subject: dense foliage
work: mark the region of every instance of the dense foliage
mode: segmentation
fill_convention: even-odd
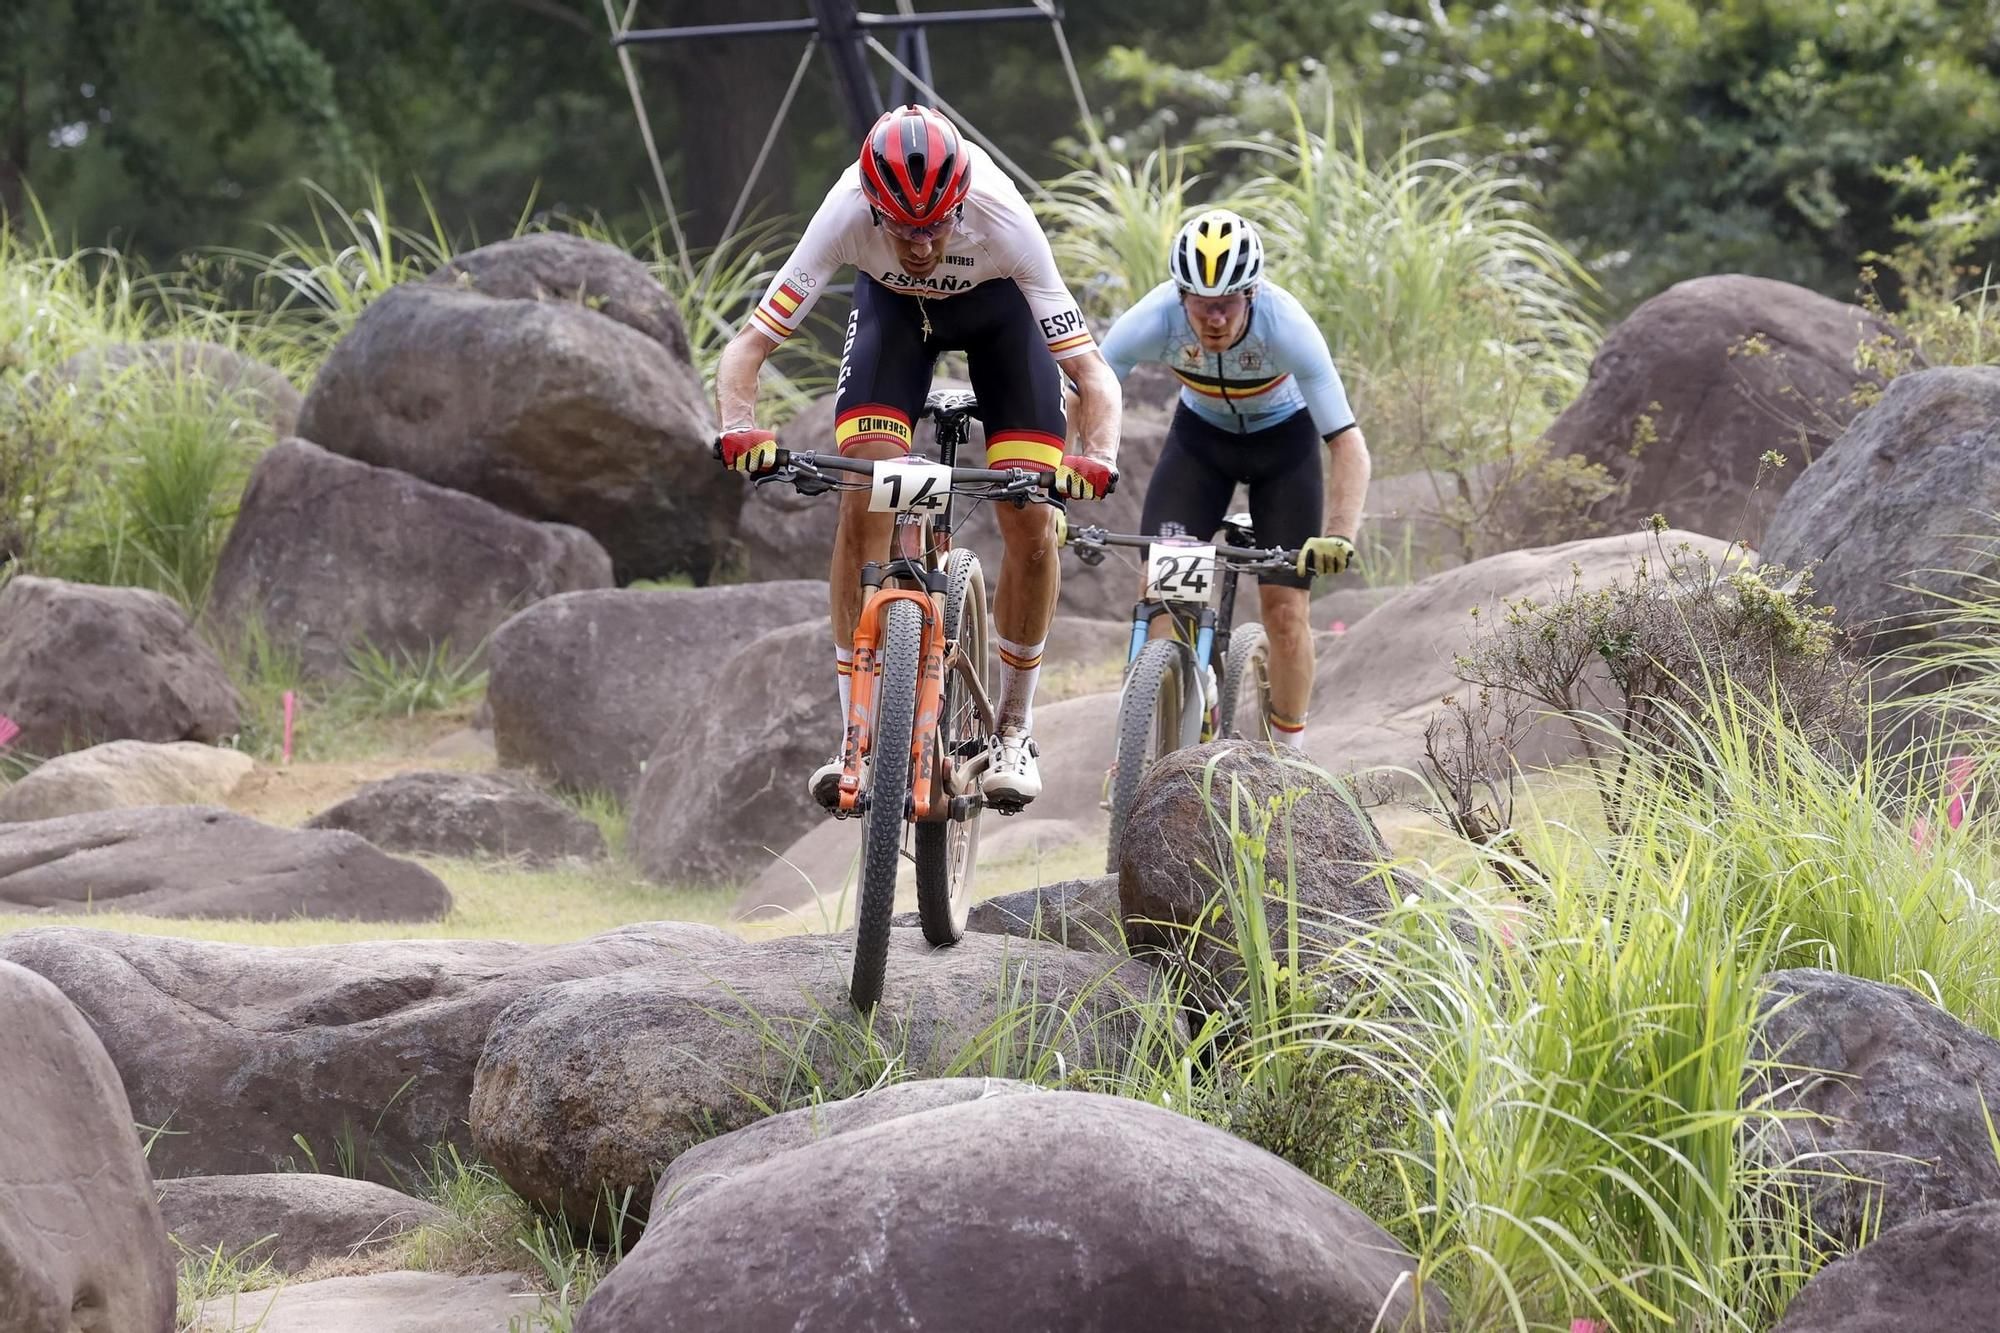
[[[1890,249],[1909,199],[1877,169],[1914,155],[1992,178],[2000,167],[2000,28],[1990,7],[1933,0],[1616,0],[1485,5],[1442,0],[1275,0],[1248,6],[1086,3],[1069,5],[1064,29],[1111,143],[1129,150],[1288,134],[1287,89],[1327,90],[1385,152],[1405,136],[1450,129],[1468,160],[1494,153],[1546,193],[1552,234],[1594,267],[1617,309],[1681,276],[1740,268],[1851,296],[1857,255]],[[627,234],[642,233],[660,212],[600,0],[193,0],[19,0],[0,15],[0,204],[18,214],[31,187],[65,240],[118,243],[159,264],[194,246],[256,243],[262,223],[301,223],[300,175],[351,196],[371,169],[400,189],[421,179],[458,241],[508,231],[530,198],[536,209],[603,218]],[[792,73],[799,44],[779,37],[634,49],[673,192],[697,243],[716,238]],[[937,31],[930,42],[941,91],[1034,174],[1052,177],[1087,144],[1049,27],[1020,23]],[[757,194],[766,215],[803,211],[851,146],[825,59],[817,58]],[[801,15],[804,4],[646,1],[634,25]],[[1234,164],[1226,154],[1200,189],[1227,185]]]

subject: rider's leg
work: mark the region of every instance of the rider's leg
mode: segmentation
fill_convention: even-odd
[[[925,317],[916,298],[892,292],[864,276],[857,277],[838,379],[835,438],[817,447],[834,446],[845,457],[863,460],[897,458],[909,453],[913,421],[928,388],[936,352],[925,340]],[[829,573],[832,633],[837,650],[850,650],[863,601],[859,581],[862,564],[885,556],[894,526],[894,514],[869,512],[867,491],[842,493]]]
[[[1004,546],[994,612],[1000,668],[999,692],[995,703],[999,729],[1032,731],[1032,701],[1059,587],[1059,567],[1053,515],[1047,506],[1033,505],[1018,509],[1005,505],[995,507],[995,518]]]
[[[1255,470],[1249,486],[1250,511],[1259,546],[1295,548],[1321,533],[1324,505],[1321,443],[1309,413],[1303,410],[1285,421],[1252,435],[1246,456]],[[1316,656],[1309,621],[1311,579],[1291,572],[1259,576],[1260,614],[1270,646],[1268,723],[1273,741],[1301,746],[1312,692]]]
[[[1228,468],[1225,451],[1235,443],[1184,405],[1178,405],[1144,497],[1140,527],[1141,534],[1186,537],[1204,542],[1219,529],[1235,493],[1239,478]],[[1172,617],[1160,615],[1150,625],[1149,637],[1164,638],[1173,635]],[[1140,570],[1136,600],[1145,600],[1145,573]]]
[[[1295,747],[1301,745],[1311,698],[1315,661],[1314,645],[1309,623],[1310,590],[1265,583],[1258,586],[1262,622],[1270,645],[1268,722],[1272,739]]]
[[[1054,517],[1045,506],[996,506],[994,513],[1004,547],[993,613],[1001,661],[994,736],[981,789],[989,802],[1012,808],[1033,799],[1040,791],[1039,771],[1029,733],[1041,654],[1059,590],[1060,570],[1054,539]],[[986,425],[986,466],[1052,471],[1062,459],[1066,427],[1062,375],[1026,299],[1010,280],[984,284],[960,306],[968,318],[964,340],[969,376]]]

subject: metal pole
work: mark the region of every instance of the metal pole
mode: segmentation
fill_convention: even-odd
[[[748,36],[800,32],[816,32],[819,27],[818,19],[752,21],[624,31],[614,36],[614,45],[650,43],[717,37]]]
[[[846,101],[851,132],[857,141],[864,136],[884,109],[880,91],[869,68],[864,49],[865,36],[858,27],[854,0],[810,0],[822,41],[826,43],[836,77]]]

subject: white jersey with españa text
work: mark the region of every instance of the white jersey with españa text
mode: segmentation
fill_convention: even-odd
[[[967,142],[961,146],[970,156],[971,187],[958,225],[947,239],[941,260],[925,278],[905,274],[886,233],[877,225],[861,188],[858,165],[850,165],[831,189],[752,315],[752,322],[773,341],[782,342],[796,331],[827,284],[847,265],[893,291],[929,298],[946,298],[996,279],[1012,279],[1024,296],[1052,353],[1058,361],[1082,354],[1096,346],[1076,302],[1057,271],[1047,238],[1022,195],[985,151]]]
[[[1323,334],[1295,297],[1267,279],[1254,292],[1250,320],[1242,338],[1222,353],[1209,353],[1201,345],[1183,309],[1178,290],[1171,281],[1159,285],[1118,318],[1105,337],[1102,353],[1121,382],[1139,362],[1163,363],[1182,382],[1181,400],[1189,409],[1227,432],[1245,434],[1272,427],[1308,407],[1318,433],[1329,438],[1357,423]]]

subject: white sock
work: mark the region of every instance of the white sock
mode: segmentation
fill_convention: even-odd
[[[1022,644],[995,636],[1001,665],[999,700],[996,707],[997,721],[1001,729],[1032,731],[1032,705],[1046,639],[1033,644]]]
[[[1295,719],[1282,717],[1274,711],[1267,712],[1267,721],[1271,739],[1275,742],[1296,749],[1302,749],[1306,719],[1304,715]]]
[[[841,726],[844,732],[851,701],[851,681],[853,654],[852,647],[844,648],[837,646],[835,650],[837,681],[840,709]]]

